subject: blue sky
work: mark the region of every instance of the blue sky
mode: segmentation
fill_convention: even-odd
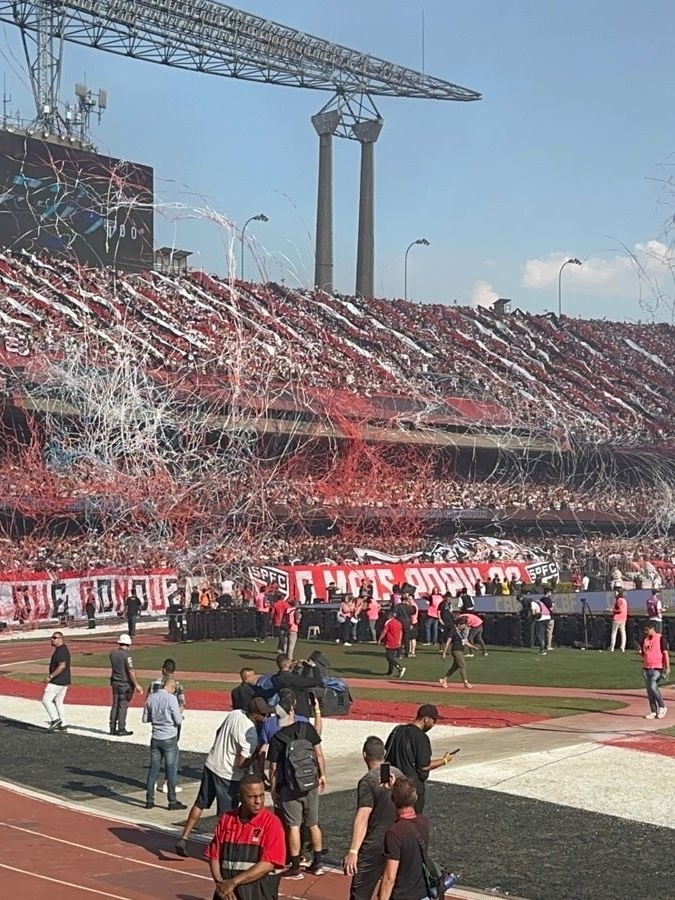
[[[383,296],[402,296],[404,251],[410,241],[425,236],[432,244],[410,251],[409,294],[418,301],[473,303],[511,297],[515,306],[534,312],[556,309],[559,264],[570,255],[585,260],[582,268],[567,266],[563,275],[563,307],[571,315],[671,321],[675,288],[666,222],[673,219],[675,199],[664,185],[675,161],[675,135],[672,124],[674,3],[670,0],[566,0],[472,0],[471,4],[444,0],[293,0],[240,0],[243,9],[414,68],[421,67],[422,9],[426,20],[426,71],[484,94],[476,104],[387,99],[377,100],[385,125],[376,149],[376,291]],[[257,263],[265,277],[308,286],[312,279],[318,145],[309,118],[328,98],[326,94],[253,84],[182,72],[66,45],[62,96],[67,97],[86,72],[90,87],[109,90],[109,109],[95,134],[100,150],[154,166],[158,198],[157,241],[195,250],[194,264],[222,273],[228,265],[232,234],[225,222],[241,225],[248,216],[263,211],[271,221],[249,227],[259,244],[248,254],[247,275]],[[359,149],[352,141],[337,141],[335,149],[335,241],[336,287],[350,293],[354,286]],[[18,31],[5,25],[0,40],[8,88],[24,115],[31,113]]]

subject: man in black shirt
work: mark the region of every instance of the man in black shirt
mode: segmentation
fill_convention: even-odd
[[[49,665],[49,673],[45,680],[45,688],[42,701],[50,720],[49,732],[66,731],[67,727],[64,722],[63,706],[68,687],[71,683],[70,652],[64,641],[63,634],[59,631],[55,631],[51,638],[53,650]]]
[[[384,833],[384,871],[377,900],[422,900],[429,896],[424,871],[424,858],[428,851],[430,827],[428,819],[417,811],[417,794],[412,781],[404,777],[396,780],[392,788],[392,800],[396,810],[397,818],[394,824]]]
[[[417,795],[415,809],[419,814],[423,811],[425,799],[425,787],[430,771],[445,765],[452,761],[453,757],[449,752],[437,759],[432,759],[431,743],[428,734],[439,718],[438,708],[431,704],[423,704],[418,710],[413,723],[399,725],[390,733],[385,744],[387,761],[398,768],[413,782]]]
[[[362,752],[368,771],[359,781],[357,787],[357,811],[354,820],[349,848],[343,860],[343,871],[352,877],[349,900],[370,900],[384,870],[384,833],[395,822],[396,810],[391,798],[391,778],[402,778],[402,771],[390,766],[390,777],[386,784],[382,782],[381,767],[385,759],[385,745],[379,737],[371,736],[365,740]]]
[[[128,626],[128,633],[131,638],[135,637],[136,629],[136,622],[140,614],[142,607],[142,603],[134,591],[132,594],[126,599],[125,610]]]
[[[234,688],[231,692],[232,709],[248,710],[250,702],[255,696],[261,695],[256,687],[257,675],[254,669],[249,667],[245,667],[240,670],[241,683]]]
[[[309,693],[314,688],[323,687],[323,679],[314,660],[308,660],[304,663],[312,668],[311,675],[303,675],[291,670],[292,662],[286,654],[279,654],[276,659],[278,670],[272,677],[272,684],[276,691],[280,692],[283,688],[291,688],[296,694],[296,713],[309,719],[312,714],[310,710]]]
[[[322,875],[324,871],[322,861],[323,849],[322,834],[319,824],[319,793],[326,790],[326,776],[325,761],[321,745],[321,737],[310,722],[297,722],[293,709],[286,721],[290,723],[282,727],[271,738],[268,750],[269,772],[272,797],[288,830],[288,844],[290,867],[283,877],[298,879],[303,877],[300,868],[301,844],[301,830],[303,826],[309,830],[314,859],[307,871],[313,875]],[[307,756],[314,766],[314,787],[303,789],[294,784],[292,767],[289,761],[293,759],[294,747],[304,746],[303,775],[308,777]]]

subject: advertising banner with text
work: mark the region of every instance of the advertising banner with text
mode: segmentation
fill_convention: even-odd
[[[303,582],[306,578],[312,584],[315,595],[321,597],[326,595],[328,585],[334,582],[339,592],[358,594],[362,579],[372,579],[375,597],[381,601],[390,601],[393,584],[407,582],[417,587],[417,595],[431,592],[435,587],[443,593],[448,590],[455,594],[464,590],[474,593],[474,586],[477,580],[489,583],[496,575],[501,582],[505,577],[508,581],[514,576],[526,584],[533,583],[539,574],[543,580],[558,574],[556,563],[547,562],[527,563],[501,561],[497,563],[434,563],[422,564],[413,562],[369,565],[317,565],[268,567],[264,566],[250,567],[249,572],[256,586],[277,583],[281,592],[289,596],[303,599]]]
[[[87,573],[63,572],[58,574],[26,572],[0,574],[0,620],[10,624],[35,624],[42,621],[58,620],[64,617],[86,618],[85,605],[88,595],[93,592],[97,618],[114,618],[124,613],[124,601],[134,591],[142,602],[142,616],[163,615],[169,604],[178,597],[177,573],[172,569],[150,570],[125,570],[99,569]]]

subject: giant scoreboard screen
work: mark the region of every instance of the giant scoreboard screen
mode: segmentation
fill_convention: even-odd
[[[65,144],[44,142],[28,136],[0,130],[0,247],[34,252],[43,251],[76,259],[82,264],[97,267],[108,266],[129,271],[152,269],[153,262],[153,170],[148,167],[80,150]]]

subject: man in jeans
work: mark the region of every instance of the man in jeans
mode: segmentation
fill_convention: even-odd
[[[49,666],[49,673],[45,680],[45,688],[42,701],[50,720],[48,731],[65,731],[67,727],[64,723],[63,706],[68,687],[71,683],[70,653],[64,641],[63,634],[59,631],[55,631],[51,638],[51,642],[53,650]]]
[[[176,800],[176,785],[178,762],[178,730],[182,722],[182,715],[176,696],[177,682],[173,676],[165,676],[161,689],[148,695],[143,713],[143,722],[151,724],[152,732],[150,747],[150,764],[147,777],[145,809],[152,809],[155,805],[155,787],[163,762],[165,769],[169,810],[183,810],[188,807]]]
[[[650,710],[645,716],[646,719],[660,719],[666,716],[667,710],[659,685],[660,681],[670,675],[670,664],[667,640],[656,628],[655,623],[650,621],[646,625],[644,638],[640,646],[639,651],[642,657],[643,673]]]

